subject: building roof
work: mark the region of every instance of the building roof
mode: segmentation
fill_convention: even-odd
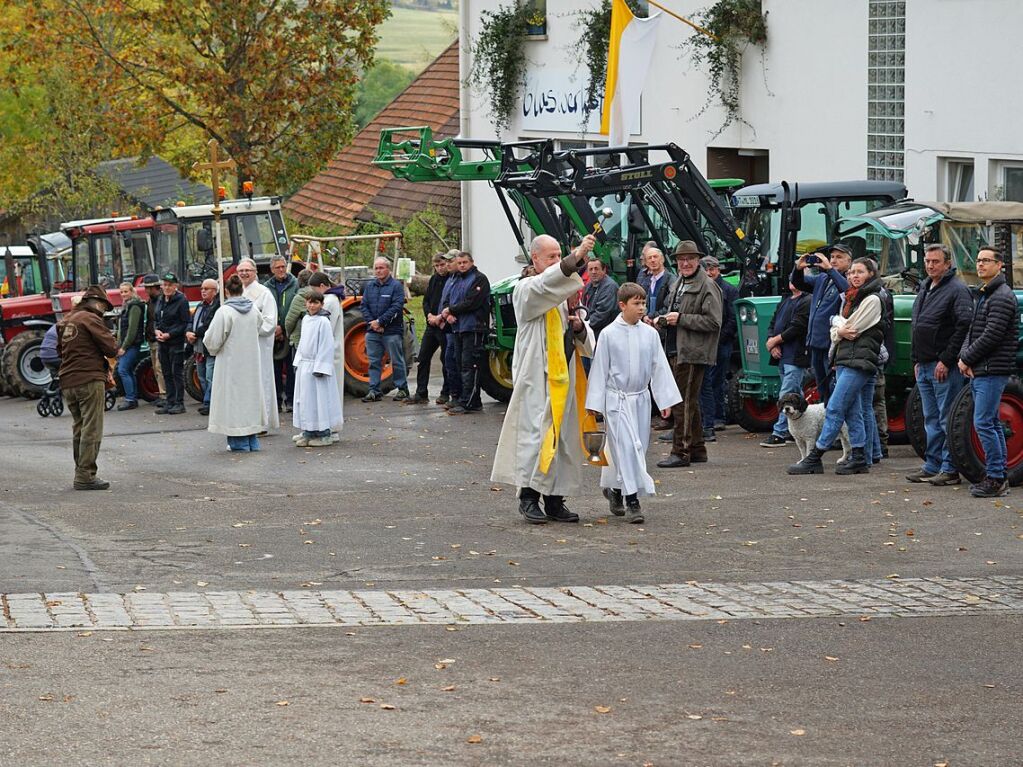
[[[98,173],[108,177],[122,189],[127,196],[135,200],[144,207],[151,210],[161,206],[170,206],[179,201],[194,202],[204,201],[212,199],[212,190],[208,186],[182,178],[178,171],[163,159],[154,156],[149,158],[143,165],[138,165],[138,158],[129,158],[106,161],[99,164],[96,169]]]
[[[416,183],[395,179],[388,170],[373,165],[381,130],[390,127],[428,125],[437,139],[457,135],[459,128],[459,77],[458,44],[457,39],[443,52],[400,94],[386,107],[316,176],[285,202],[284,208],[291,217],[304,224],[326,223],[348,230],[353,229],[357,222],[372,220],[376,213],[402,220],[428,207],[438,210],[451,227],[460,228],[460,192],[458,183]]]

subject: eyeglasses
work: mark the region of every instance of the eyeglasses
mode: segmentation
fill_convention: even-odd
[[[992,263],[999,263],[997,259],[989,258],[979,258],[975,260],[975,264]]]

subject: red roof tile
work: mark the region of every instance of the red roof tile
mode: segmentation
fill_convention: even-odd
[[[458,183],[414,183],[395,179],[390,172],[372,165],[382,128],[427,125],[433,129],[435,137],[442,138],[457,135],[459,123],[459,86],[458,41],[456,40],[386,107],[316,176],[293,195],[283,206],[290,217],[304,224],[328,223],[350,231],[358,221],[371,221],[375,213],[403,220],[428,207],[438,210],[452,228],[460,228],[460,192]]]

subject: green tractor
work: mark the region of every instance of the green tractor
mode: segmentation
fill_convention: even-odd
[[[731,216],[725,202],[728,195],[743,183],[736,178],[707,182],[682,149],[673,144],[650,146],[557,151],[550,139],[505,144],[467,139],[434,140],[429,127],[387,129],[382,132],[375,164],[408,181],[489,181],[493,186],[519,245],[522,263],[529,262],[523,228],[555,237],[567,251],[578,237],[593,232],[598,240],[595,251],[618,280],[636,278],[639,251],[646,240],[654,240],[668,253],[680,239],[695,239],[705,252],[718,255],[724,267],[745,265],[746,247],[741,229]],[[512,392],[511,361],[516,327],[512,296],[519,274],[492,284],[493,321],[482,387],[494,399],[507,402]],[[657,163],[649,161],[650,152],[667,153],[669,161]],[[469,159],[469,152],[480,153],[479,159]]]
[[[737,342],[741,369],[731,376],[728,400],[731,419],[750,432],[769,431],[778,417],[777,400],[781,383],[777,366],[771,366],[766,344],[775,309],[787,288],[789,276],[798,258],[840,238],[839,223],[842,219],[864,213],[906,198],[906,187],[900,183],[880,181],[842,181],[838,182],[758,184],[739,189],[733,197],[733,208],[747,236],[757,248],[759,257],[742,276],[742,297],[736,303],[738,330]],[[856,256],[866,255],[866,244],[853,238],[851,242]],[[890,417],[889,434],[901,434],[905,429]],[[817,393],[811,380],[805,386],[807,397],[813,401]]]

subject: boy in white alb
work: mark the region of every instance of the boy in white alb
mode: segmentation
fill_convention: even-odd
[[[293,404],[293,425],[303,431],[295,441],[297,446],[327,446],[332,444],[331,425],[341,423],[342,414],[340,397],[335,379],[334,354],[334,341],[328,313],[323,310],[323,296],[314,291],[306,297],[308,315],[302,319],[301,336],[294,360],[296,374]]]
[[[651,415],[651,393],[663,417],[667,418],[671,407],[682,399],[663,350],[658,332],[651,326],[640,321],[646,315],[646,294],[642,287],[634,283],[624,283],[618,290],[619,316],[603,330],[599,337],[588,378],[586,405],[588,412],[603,414],[607,438],[608,465],[602,469],[600,483],[612,513],[618,516],[626,515],[630,523],[644,522],[638,496],[655,494],[655,483],[646,470],[646,454],[649,443]]]

